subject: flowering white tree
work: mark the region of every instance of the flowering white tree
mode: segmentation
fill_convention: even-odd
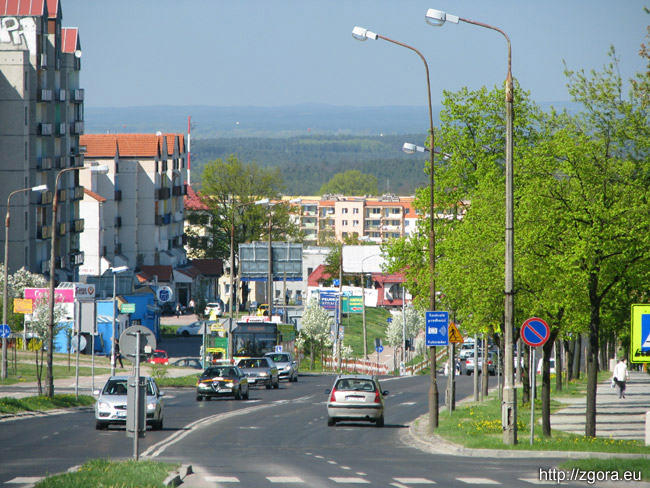
[[[412,306],[410,305],[405,308],[404,315],[406,319],[405,336],[407,338],[417,337],[419,331],[424,328],[424,316]],[[386,338],[389,345],[395,348],[402,346],[403,335],[403,324],[404,322],[402,314],[403,313],[393,314],[393,320],[389,325],[386,332]]]
[[[328,311],[319,306],[317,300],[313,298],[309,300],[301,321],[301,334],[310,345],[311,363],[312,370],[314,365],[314,356],[316,347],[319,346],[321,353],[321,357],[324,348],[329,346],[331,342],[330,333],[331,327],[333,320],[329,315]]]

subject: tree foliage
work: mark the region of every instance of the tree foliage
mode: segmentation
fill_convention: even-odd
[[[319,306],[317,299],[313,298],[308,302],[301,320],[301,326],[300,334],[305,339],[305,343],[310,346],[311,358],[311,364],[313,369],[315,353],[318,348],[322,355],[325,347],[331,345],[330,332],[333,320],[329,315],[328,311]]]
[[[321,187],[319,193],[320,195],[329,194],[339,194],[347,196],[356,196],[375,195],[378,193],[377,178],[373,175],[361,173],[359,170],[349,170],[342,173],[337,173],[325,184]]]

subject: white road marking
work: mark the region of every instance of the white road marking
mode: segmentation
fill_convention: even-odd
[[[328,464],[336,465],[337,463],[336,461],[330,460],[326,462],[330,463]]]
[[[301,478],[297,477],[266,477],[267,480],[272,483],[304,483],[304,482]]]
[[[362,484],[368,484],[371,483],[367,480],[362,478],[344,477],[330,477],[329,479],[336,483]]]
[[[400,403],[399,406],[409,406],[416,405],[416,402],[403,402],[405,403]]]
[[[456,478],[456,480],[460,481],[467,484],[482,484],[480,485],[487,484],[496,484],[500,485],[502,483],[486,478]]]
[[[44,478],[42,477],[17,477],[13,479],[5,482],[5,484],[34,484],[42,480]]]
[[[222,476],[221,476],[207,476],[203,478],[208,482],[223,483],[237,483],[241,481],[236,477]]]
[[[356,472],[355,474],[359,476],[366,476],[368,475],[364,472]]]
[[[324,459],[324,457],[320,455],[315,455],[314,457],[318,459]]]
[[[351,468],[347,466],[340,466],[341,469],[346,470],[350,470]]]
[[[536,478],[519,478],[519,480],[529,483],[533,484],[542,485],[549,485],[553,484],[556,485],[559,483],[552,481],[542,481],[535,477]]]
[[[392,478],[399,483],[410,484],[436,484],[435,482],[427,479],[421,478]]]

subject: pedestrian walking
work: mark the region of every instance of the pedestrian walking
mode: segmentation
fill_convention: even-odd
[[[176,313],[176,317],[179,318],[181,311],[181,307],[180,303],[177,303],[175,313]]]
[[[619,400],[620,398],[624,399],[625,397],[626,382],[629,381],[629,374],[627,364],[627,360],[624,358],[619,360],[614,368],[613,375],[613,380],[616,386],[618,392]]]
[[[124,368],[122,358],[122,356],[120,352],[119,341],[118,339],[115,339],[115,358],[116,364],[118,360],[120,364],[120,368]]]

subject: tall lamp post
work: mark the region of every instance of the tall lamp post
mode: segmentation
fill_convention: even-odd
[[[503,35],[507,43],[507,73],[505,83],[506,122],[505,173],[506,184],[505,189],[505,278],[504,351],[504,393],[502,405],[503,438],[504,444],[512,445],[517,443],[517,394],[514,383],[514,235],[513,171],[513,82],[511,70],[511,45],[509,37],[503,30],[491,25],[455,16],[439,10],[429,9],[425,16],[426,22],[435,27],[441,26],[446,22],[458,24],[460,21],[496,31]]]
[[[429,253],[429,270],[430,274],[429,299],[429,307],[431,311],[436,311],[435,268],[435,240],[434,217],[434,158],[432,152],[430,160],[430,204]],[[352,32],[352,36],[358,40],[375,39],[382,39],[406,48],[414,52],[420,57],[424,64],[426,75],[430,130],[430,148],[434,149],[434,134],[430,82],[429,69],[425,58],[418,50],[410,46],[369,31],[361,27],[355,27]],[[439,397],[437,384],[436,371],[437,367],[436,362],[436,346],[430,346],[430,370],[431,380],[429,392],[429,432],[433,432],[434,429],[438,427],[438,401]]]
[[[30,191],[39,192],[47,191],[47,185],[41,185],[33,187],[17,190],[9,194],[7,202],[7,208],[5,224],[5,237],[4,260],[3,303],[3,309],[2,324],[7,324],[8,310],[8,269],[9,239],[10,217],[10,205],[11,197],[18,193]],[[1,379],[7,379],[7,345],[6,338],[2,337],[2,366]],[[25,340],[26,336],[22,339]]]
[[[129,266],[121,266],[109,268],[113,275],[113,287],[112,310],[112,334],[111,357],[111,376],[115,376],[116,358],[116,312],[116,280],[117,274],[125,272],[129,270]]]
[[[58,188],[59,180],[62,174],[70,171],[90,169],[93,173],[105,174],[109,171],[107,166],[95,166],[93,167],[74,167],[63,169],[57,174],[53,191],[52,216],[51,246],[50,261],[49,303],[48,304],[48,343],[47,366],[46,389],[46,396],[53,397],[54,393],[53,371],[54,321],[54,314],[55,296],[54,292],[55,278],[56,250],[57,231],[56,226],[58,207]]]

